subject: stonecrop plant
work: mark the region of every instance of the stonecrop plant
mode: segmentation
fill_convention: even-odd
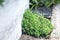
[[[46,36],[52,32],[54,27],[52,25],[50,21],[42,16],[43,15],[39,15],[37,14],[32,12],[31,10],[27,9],[24,14],[22,22],[22,32],[29,35],[36,36],[34,37]]]

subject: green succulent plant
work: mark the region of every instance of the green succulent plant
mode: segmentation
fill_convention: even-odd
[[[54,27],[52,25],[50,21],[42,16],[35,13],[35,15],[31,10],[27,9],[24,14],[22,22],[22,32],[28,34],[28,35],[32,35],[36,37],[39,37],[43,35],[46,36],[52,32]]]

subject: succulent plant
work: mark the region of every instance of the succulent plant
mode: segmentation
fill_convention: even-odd
[[[32,35],[36,37],[39,37],[43,35],[46,36],[52,32],[54,27],[52,25],[50,21],[42,16],[35,13],[35,15],[31,10],[27,9],[24,14],[22,22],[22,32],[28,34],[28,35]]]

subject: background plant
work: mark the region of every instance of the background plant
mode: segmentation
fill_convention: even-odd
[[[60,3],[60,0],[30,0],[30,8],[34,8],[34,9],[42,6],[49,7],[50,7],[56,4]]]
[[[54,27],[52,25],[50,21],[42,16],[35,13],[35,14],[31,11],[27,9],[24,14],[22,24],[22,32],[28,34],[28,35],[32,35],[37,37],[44,36],[42,35],[46,36],[51,33]]]
[[[1,4],[5,1],[4,0],[0,0],[0,5],[3,5]]]

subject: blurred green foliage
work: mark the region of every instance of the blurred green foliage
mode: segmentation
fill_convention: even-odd
[[[3,5],[1,4],[5,1],[4,0],[0,0],[0,5]]]

